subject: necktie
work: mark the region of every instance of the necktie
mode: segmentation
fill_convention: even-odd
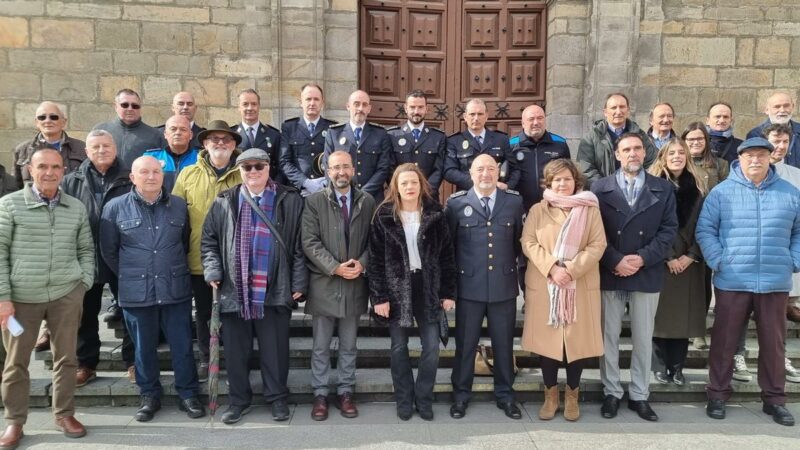
[[[255,147],[255,135],[253,127],[248,127],[247,132],[248,139],[250,143],[251,148]]]
[[[631,207],[634,203],[634,196],[635,180],[628,182],[628,202]]]
[[[483,208],[486,216],[488,219],[491,215],[491,212],[489,204],[490,198],[491,197],[484,197],[482,198],[483,204]]]
[[[255,204],[259,207],[260,207],[260,201],[261,197],[259,196],[253,196],[252,198]],[[258,220],[258,215],[254,209],[252,212],[252,222],[254,223]]]
[[[479,135],[475,137],[476,141],[478,142],[479,146],[482,146],[483,142],[483,137]]]
[[[356,139],[356,145],[358,145],[360,144],[362,128],[361,127],[357,127],[354,131],[355,141]]]
[[[415,142],[418,142],[419,138],[420,138],[421,132],[419,129],[415,129],[411,131]]]
[[[313,136],[313,135],[315,131],[315,125],[314,123],[310,123],[309,122],[308,127],[309,134]]]
[[[343,227],[344,229],[346,246],[349,248],[349,226],[350,220],[348,207],[347,202],[347,196],[343,194],[340,198],[342,205],[342,209],[341,207],[342,213]]]
[[[623,134],[624,128],[615,128],[615,133],[617,136],[621,136]]]

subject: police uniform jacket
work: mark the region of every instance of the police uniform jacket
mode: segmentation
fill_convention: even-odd
[[[280,168],[279,161],[279,150],[281,143],[281,138],[280,131],[274,127],[259,122],[254,128],[255,134],[255,142],[251,142],[247,135],[246,128],[240,124],[230,127],[232,131],[236,132],[242,136],[242,140],[238,147],[243,151],[252,148],[259,148],[267,152],[270,157],[270,179],[280,184],[286,184],[285,178]]]
[[[558,135],[546,131],[538,142],[531,139],[523,131],[509,140],[520,175],[516,188],[522,196],[525,211],[529,210],[533,205],[541,201],[543,193],[540,182],[543,178],[543,171],[546,164],[552,160],[563,158],[570,159],[570,151],[564,138]]]
[[[505,133],[486,129],[482,146],[477,141],[467,130],[448,136],[446,157],[444,165],[444,178],[455,185],[458,190],[467,190],[473,187],[473,183],[469,174],[469,170],[474,159],[480,154],[485,153],[491,155],[498,163],[509,162],[509,172],[505,182],[510,189],[515,189],[519,179],[519,174],[516,168],[516,161],[509,146],[508,137]]]
[[[386,130],[381,126],[367,122],[363,126],[360,143],[356,145],[354,133],[349,123],[330,126],[325,142],[325,154],[323,164],[327,168],[327,158],[333,152],[339,150],[347,151],[351,155],[355,169],[355,175],[353,179],[353,186],[368,193],[375,199],[377,205],[384,199],[384,185],[388,178],[391,162],[391,142]]]
[[[395,127],[387,130],[391,140],[392,148],[392,163],[389,178],[397,166],[406,163],[415,163],[426,177],[434,197],[438,197],[438,191],[443,178],[444,159],[446,151],[446,136],[441,130],[426,126],[422,128],[419,140],[416,143],[407,122],[401,127]]]
[[[304,182],[308,179],[313,179],[324,177],[324,173],[320,174],[315,173],[314,166],[316,157],[324,152],[324,144],[328,128],[336,122],[320,117],[318,121],[313,135],[309,134],[305,119],[297,117],[285,121],[281,127],[281,132],[279,162],[280,168],[290,183],[298,189],[302,189]]]
[[[458,299],[482,302],[499,302],[516,298],[519,292],[517,265],[517,257],[522,254],[520,241],[523,224],[522,218],[523,214],[522,197],[514,191],[497,189],[496,198],[490,217],[486,217],[483,206],[474,189],[452,194],[446,204],[446,215],[454,242],[458,280]]]

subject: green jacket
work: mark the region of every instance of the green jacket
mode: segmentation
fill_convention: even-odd
[[[56,300],[68,294],[81,282],[87,290],[93,285],[95,255],[90,226],[85,206],[77,199],[61,192],[59,205],[52,210],[33,193],[29,182],[23,188],[0,199],[0,301],[11,301],[23,303],[44,303]]]
[[[585,190],[594,182],[616,172],[616,162],[614,146],[608,134],[608,124],[604,118],[595,122],[591,130],[580,142],[576,159],[586,178]],[[658,151],[652,141],[642,129],[633,121],[627,118],[625,129],[640,136],[645,148],[644,168],[647,169],[655,161]]]
[[[187,204],[191,231],[188,258],[191,275],[203,275],[200,247],[204,221],[213,201],[219,193],[235,186],[242,182],[238,169],[232,165],[218,178],[208,159],[208,150],[202,150],[198,155],[197,162],[193,165],[187,167],[180,172],[173,188],[172,194],[184,199]],[[235,161],[240,151],[235,150],[231,157],[231,162]]]

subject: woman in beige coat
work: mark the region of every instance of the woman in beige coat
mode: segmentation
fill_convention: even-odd
[[[545,401],[539,413],[541,420],[551,420],[560,407],[556,373],[563,362],[566,366],[567,376],[564,417],[572,421],[579,419],[578,396],[580,379],[585,359],[603,354],[601,324],[600,282],[598,265],[606,247],[606,240],[596,197],[590,191],[581,191],[585,180],[573,161],[566,159],[559,159],[547,163],[543,172],[544,199],[530,209],[524,226],[521,241],[523,250],[529,261],[526,273],[525,317],[522,342],[522,349],[539,354],[545,387]]]

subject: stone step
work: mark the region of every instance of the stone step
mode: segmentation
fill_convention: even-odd
[[[132,406],[138,404],[138,387],[130,383],[123,374],[101,372],[96,380],[76,390],[75,398],[77,406]],[[683,386],[652,384],[650,400],[657,402],[702,402],[706,400],[705,387],[707,380],[707,371],[703,369],[685,369],[687,384]],[[393,401],[393,390],[390,371],[386,368],[358,369],[355,393],[357,401]],[[519,401],[542,401],[542,378],[539,369],[522,368],[516,378],[514,386]],[[289,375],[290,401],[300,403],[310,403],[313,397],[309,371],[305,369],[291,369]],[[598,401],[604,397],[598,369],[586,369],[583,374],[581,385],[581,398],[585,401]],[[31,404],[40,407],[49,406],[51,383],[49,379],[33,379],[31,386]],[[760,390],[756,381],[744,383],[733,381],[734,393],[730,401],[760,401]],[[438,370],[435,388],[436,401],[448,403],[451,399],[452,387],[450,383],[451,369],[443,368]],[[474,377],[474,400],[492,400],[493,377]],[[162,373],[161,382],[164,390],[163,403],[173,404],[177,403],[177,394],[174,387],[174,376],[170,373]],[[250,375],[254,404],[264,404],[264,399],[260,395],[263,391],[259,372],[253,371]],[[800,384],[786,383],[786,390],[790,402],[800,401]],[[218,387],[221,405],[226,405],[228,389],[223,371]],[[624,386],[629,383],[629,371],[623,370],[622,374]],[[204,398],[208,393],[208,383],[201,383],[201,393]],[[331,392],[335,393],[335,371],[332,372]]]

